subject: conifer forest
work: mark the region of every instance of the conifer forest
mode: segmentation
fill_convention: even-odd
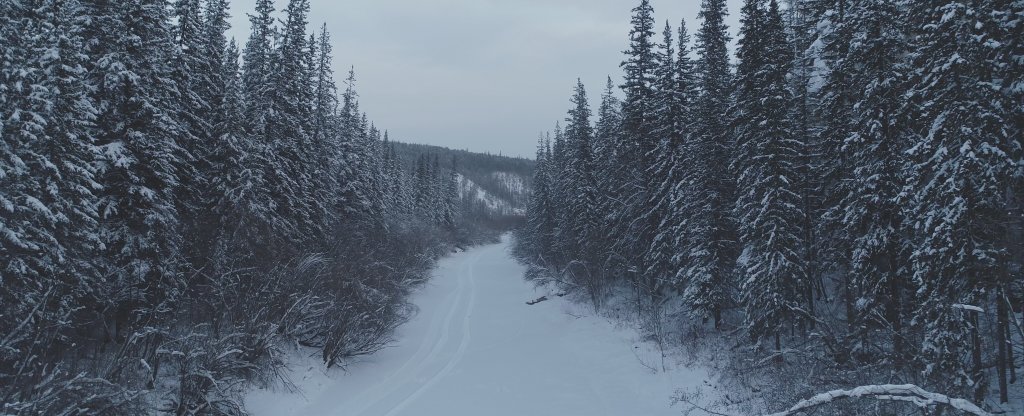
[[[616,7],[629,32],[615,33],[624,49],[603,51],[622,63],[597,85],[584,85],[584,77],[564,80],[567,112],[550,114],[532,159],[504,153],[500,126],[478,132],[482,153],[396,135],[374,121],[357,89],[358,64],[338,72],[333,35],[362,36],[322,21],[317,8],[359,11],[362,1],[250,0],[242,9],[226,0],[0,0],[0,415],[297,415],[434,416],[489,415],[1024,415],[1024,241],[1024,0],[683,0],[693,16],[654,16],[665,0],[471,2],[477,9],[542,21],[517,7]],[[246,17],[247,39],[233,36],[232,15]],[[440,50],[470,51],[474,39],[461,39]],[[501,60],[531,64],[531,54],[506,54]],[[435,3],[452,14],[463,0]],[[402,71],[436,71],[426,63]],[[479,96],[497,89],[472,85]]]

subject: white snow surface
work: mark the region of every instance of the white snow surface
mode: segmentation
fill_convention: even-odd
[[[472,249],[441,260],[432,279],[413,299],[420,309],[418,315],[398,330],[394,346],[347,366],[347,370],[326,370],[310,350],[297,351],[292,357],[290,378],[301,392],[290,392],[280,388],[252,391],[245,399],[246,408],[256,416],[306,415],[399,416],[459,416],[463,415],[516,416],[678,415],[683,409],[671,406],[671,397],[677,389],[697,387],[708,377],[706,371],[668,364],[665,372],[656,346],[640,340],[636,332],[590,314],[582,315],[584,308],[523,281],[524,268],[507,254],[509,242],[506,236],[502,243]],[[550,299],[528,307],[526,302],[547,294]]]

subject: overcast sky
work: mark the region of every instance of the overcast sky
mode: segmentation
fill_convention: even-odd
[[[556,121],[564,119],[575,78],[582,77],[595,108],[607,74],[618,83],[623,50],[627,48],[630,14],[638,0],[311,0],[311,31],[325,23],[333,39],[335,76],[340,85],[350,65],[355,67],[361,107],[380,128],[389,130],[395,140],[512,155],[533,157],[538,132],[550,130]],[[666,19],[676,28],[683,17],[691,34],[696,31],[700,0],[651,0],[658,23],[658,42]],[[249,23],[246,15],[254,10],[255,0],[232,0],[232,34],[242,46],[248,37]],[[728,0],[730,16],[726,19],[735,38],[740,0]],[[276,9],[283,10],[288,0],[276,0]]]

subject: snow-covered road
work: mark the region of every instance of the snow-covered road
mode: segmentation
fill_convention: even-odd
[[[578,315],[585,309],[559,298],[528,306],[525,302],[543,295],[522,279],[524,268],[509,256],[507,242],[477,248],[442,259],[431,283],[413,296],[421,312],[398,331],[396,345],[341,370],[323,371],[317,358],[296,357],[292,379],[303,391],[299,394],[276,390],[256,390],[246,397],[246,406],[255,416],[311,415],[380,416],[471,416],[678,415],[682,409],[670,407],[670,397],[676,389],[699,385],[707,377],[703,371],[680,368],[654,373],[640,362],[662,366],[654,347],[638,341],[634,331],[620,328],[600,317]]]

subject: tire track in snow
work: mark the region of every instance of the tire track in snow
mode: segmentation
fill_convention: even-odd
[[[379,391],[374,397],[365,402],[354,414],[361,415],[379,405],[405,385],[404,381],[411,380],[425,369],[439,353],[449,337],[450,328],[464,296],[467,284],[460,274],[450,307],[446,313],[436,313],[431,323],[431,329],[421,342],[417,350],[401,367],[368,391]],[[389,385],[392,387],[380,389],[376,388]],[[437,320],[440,316],[445,316],[442,321]],[[405,371],[414,364],[413,370]]]
[[[475,281],[475,267],[482,256],[482,250],[468,263],[468,267],[464,270],[468,276],[470,296],[463,318],[461,336],[458,348],[454,356],[449,359],[443,368],[426,382],[393,407],[385,416],[394,416],[415,400],[450,373],[466,354],[471,338],[471,332],[470,327],[471,319],[471,315],[475,305],[477,295]]]

